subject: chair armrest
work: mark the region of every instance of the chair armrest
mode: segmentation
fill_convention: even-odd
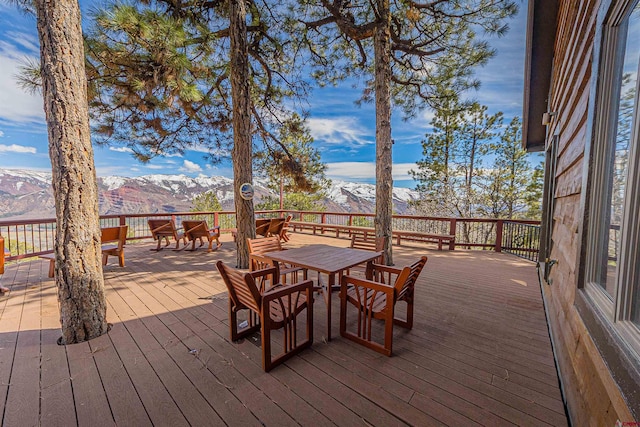
[[[288,295],[295,293],[302,292],[306,291],[307,289],[312,292],[313,290],[313,280],[306,280],[290,285],[281,285],[279,284],[271,288],[263,294],[263,301],[266,302]]]
[[[372,263],[372,268],[376,270],[390,273],[398,275],[402,270],[402,269],[391,266],[388,266],[376,263]]]
[[[274,284],[278,283],[279,275],[279,269],[276,265],[272,267],[262,269],[249,272],[250,275],[255,279],[261,278],[269,275],[273,275],[273,282]]]
[[[255,261],[258,266],[264,266],[263,269],[272,268],[273,268],[274,264],[272,259],[271,261],[271,259],[259,254],[249,254],[250,258],[250,262],[251,264]],[[260,267],[259,269],[254,271],[255,272],[260,270]],[[268,266],[273,266],[271,267],[266,267]]]
[[[203,231],[206,231],[206,229],[203,225],[203,223],[199,223],[199,224],[189,229],[185,229],[185,234],[187,234],[187,235],[199,229],[203,229]]]
[[[372,280],[358,278],[353,276],[343,275],[341,282],[341,286],[346,292],[346,287],[351,284],[357,287],[365,287],[365,288],[380,292],[383,292],[390,295],[393,295],[394,288],[392,286],[382,283],[376,282]]]
[[[169,228],[171,228],[171,224],[170,223],[166,223],[156,228],[151,230],[152,234],[155,233],[156,233],[168,227]]]

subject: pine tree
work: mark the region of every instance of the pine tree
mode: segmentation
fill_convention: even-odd
[[[347,75],[359,74],[369,77],[361,102],[375,99],[376,121],[376,214],[375,221],[376,235],[386,237],[385,254],[388,263],[393,263],[391,247],[392,183],[392,155],[391,118],[392,102],[403,109],[406,116],[411,117],[419,107],[434,101],[434,90],[446,82],[454,93],[479,85],[472,77],[472,67],[485,63],[494,53],[486,43],[476,41],[476,30],[481,29],[488,33],[503,34],[508,28],[501,22],[516,13],[517,7],[514,1],[488,0],[420,2],[410,0],[392,3],[388,0],[360,1],[344,1],[307,0],[299,2],[300,8],[295,11],[294,18],[303,24],[303,40],[308,43],[311,59],[320,67],[315,77],[331,82]],[[332,66],[333,72],[329,71],[327,66]]]
[[[56,256],[55,279],[58,290],[62,331],[61,344],[79,343],[99,336],[108,331],[101,254],[97,183],[90,135],[80,11],[77,0],[60,0],[54,1],[36,0],[34,4],[40,43],[44,104],[49,136],[49,150],[52,166],[52,184],[56,207],[56,235],[54,249]]]

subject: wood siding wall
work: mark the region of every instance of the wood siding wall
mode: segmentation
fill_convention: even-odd
[[[568,407],[573,424],[579,426],[614,426],[617,420],[628,421],[633,419],[610,372],[604,362],[574,304],[578,287],[578,269],[580,264],[582,223],[584,216],[584,207],[581,202],[583,179],[586,170],[585,145],[589,139],[588,107],[592,77],[592,63],[597,14],[600,0],[577,1],[573,0],[562,0],[559,5],[557,34],[554,52],[554,64],[549,109],[558,113],[549,129],[549,135],[558,135],[559,139],[555,199],[554,224],[552,233],[553,245],[550,258],[558,261],[551,271],[551,285],[543,284],[543,293],[547,306],[550,325]]]

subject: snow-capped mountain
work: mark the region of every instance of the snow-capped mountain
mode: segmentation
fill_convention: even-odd
[[[183,175],[163,175],[158,174],[136,177],[107,176],[98,178],[100,214],[175,212],[190,211],[193,197],[212,189],[225,210],[233,210],[233,180],[226,177],[202,175],[194,178]],[[51,218],[55,216],[50,173],[26,170],[0,169],[0,219]],[[340,181],[333,181],[332,186],[327,190],[328,195],[324,202],[329,212],[373,212],[375,205],[375,185]],[[393,188],[394,212],[403,213],[409,211],[408,202],[418,197],[415,191],[403,188]],[[274,195],[261,183],[257,180],[254,185],[256,203],[268,195]]]

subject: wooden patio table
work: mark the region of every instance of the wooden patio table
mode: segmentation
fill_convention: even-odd
[[[339,277],[343,271],[362,263],[374,261],[382,253],[358,249],[344,248],[321,244],[315,244],[298,248],[286,249],[288,250],[264,253],[263,256],[272,260],[302,267],[320,273],[328,274],[328,281],[325,286],[320,279],[320,274],[318,281],[318,288],[322,292],[327,308],[327,340],[331,340],[331,291],[334,285],[339,285],[336,281],[336,277]]]

